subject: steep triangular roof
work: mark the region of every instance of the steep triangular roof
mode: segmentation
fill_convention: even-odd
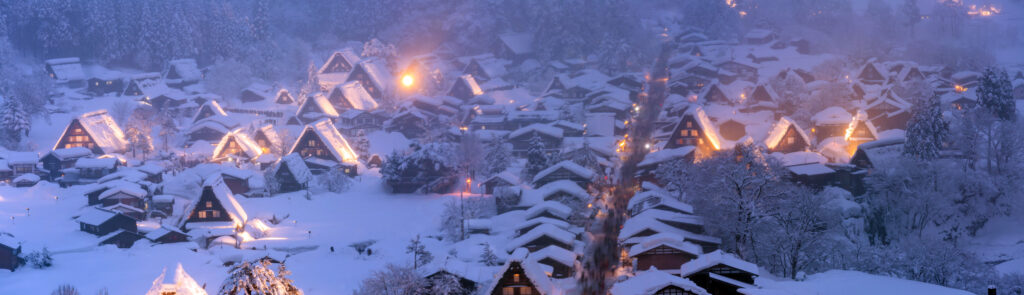
[[[851,139],[865,141],[873,141],[878,139],[878,133],[873,123],[868,119],[866,114],[863,110],[859,110],[856,116],[853,117],[846,131],[845,137],[847,141]],[[855,134],[859,130],[867,130],[869,137],[860,137]]]
[[[242,129],[236,129],[226,134],[217,145],[213,153],[215,159],[227,157],[229,155],[224,155],[226,148],[232,143],[238,146],[241,152],[249,159],[257,158],[262,152],[261,148],[246,134],[242,132]]]
[[[349,48],[347,48],[337,51],[335,51],[321,67],[318,71],[318,74],[323,74],[345,72],[350,71],[356,63],[360,62],[360,57]]]
[[[690,116],[696,121],[698,126],[708,139],[715,150],[722,150],[724,140],[719,133],[717,129],[705,112],[701,106],[693,105],[684,112],[682,117],[676,125],[675,129],[676,131],[681,130],[679,125],[684,122],[683,118]]]
[[[84,114],[72,120],[72,123],[77,120],[99,148],[106,154],[120,153],[126,151],[128,144],[124,137],[124,133],[111,116],[110,116],[105,109]],[[73,124],[69,124],[62,134],[59,138],[64,138]],[[54,149],[58,148],[60,141],[56,144]]]
[[[788,130],[795,130],[807,145],[811,143],[807,134],[793,120],[788,117],[784,116],[775,124],[764,141],[765,145],[770,149],[774,149],[784,137]]]
[[[291,104],[295,102],[294,98],[287,89],[283,88],[281,88],[277,93],[275,97],[275,103],[282,104]]]
[[[347,106],[350,106],[354,109],[368,111],[372,111],[378,107],[377,101],[370,95],[359,81],[350,81],[339,85],[332,89],[332,90],[328,97],[337,97],[345,100]]]
[[[686,294],[705,295],[711,295],[706,290],[698,286],[691,280],[679,277],[657,269],[643,271],[637,272],[635,276],[614,284],[610,291],[610,295],[639,295],[660,294],[659,291],[673,286],[689,293]]]
[[[525,259],[529,253],[526,248],[519,248],[512,253],[500,271],[496,272],[496,277],[487,289],[482,289],[489,293],[493,292],[497,288],[501,278],[515,265],[521,267],[526,278],[541,295],[565,295],[564,291],[557,288],[538,263]]]
[[[322,93],[316,93],[316,94],[309,96],[298,109],[296,115],[299,119],[303,120],[318,119],[315,114],[318,113],[328,117],[337,118],[339,114],[336,109]]]
[[[353,163],[357,162],[358,156],[352,149],[345,138],[342,136],[329,120],[322,119],[306,126],[300,135],[296,138],[298,138],[291,148],[289,153],[295,153],[301,139],[308,133],[312,133],[316,135],[329,150],[335,161],[342,163]]]
[[[181,264],[179,262],[175,272],[174,283],[169,284],[164,282],[166,273],[166,269],[155,279],[150,290],[144,295],[160,295],[164,294],[187,295],[206,295],[208,294],[189,274],[185,272]]]
[[[192,120],[192,124],[212,116],[227,116],[226,112],[223,109],[219,103],[215,100],[210,100],[203,104],[198,110]]]

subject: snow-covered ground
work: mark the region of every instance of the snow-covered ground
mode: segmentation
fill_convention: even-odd
[[[350,191],[340,194],[315,194],[309,201],[302,192],[260,199],[238,199],[250,216],[266,220],[272,217],[291,216],[270,231],[272,237],[243,245],[261,248],[264,243],[269,250],[239,250],[227,247],[215,247],[209,250],[198,249],[194,243],[184,243],[157,245],[141,240],[129,249],[119,249],[112,245],[96,246],[97,237],[78,230],[78,224],[72,219],[85,205],[85,199],[75,188],[63,189],[45,182],[31,188],[0,187],[0,231],[9,232],[22,241],[26,252],[46,247],[53,252],[54,264],[52,268],[40,270],[26,266],[14,272],[0,271],[0,294],[26,294],[55,288],[57,284],[69,283],[86,293],[93,293],[105,287],[113,294],[139,294],[145,292],[165,267],[172,270],[178,262],[201,284],[205,284],[207,291],[215,292],[227,274],[226,261],[257,258],[269,254],[277,259],[287,256],[286,265],[293,273],[292,277],[306,294],[347,294],[357,287],[360,281],[388,263],[411,264],[411,256],[405,253],[405,248],[417,234],[427,236],[438,231],[440,214],[449,196],[427,195],[393,195],[382,192],[379,177],[365,176]],[[376,239],[373,256],[360,256],[348,244]],[[441,243],[427,242],[429,251]],[[54,286],[40,286],[43,281]]]
[[[854,271],[833,270],[808,276],[805,281],[779,281],[760,279],[756,282],[764,289],[754,291],[750,294],[767,295],[783,294],[802,295],[815,295],[819,294],[842,295],[881,294],[918,294],[941,295],[968,295],[973,293],[965,291],[925,283],[863,273]]]

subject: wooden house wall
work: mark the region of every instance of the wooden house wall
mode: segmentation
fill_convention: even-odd
[[[197,222],[210,222],[231,221],[231,219],[223,204],[217,199],[211,187],[204,187],[202,195],[193,208],[192,212],[190,212],[186,223]],[[206,212],[204,217],[200,217],[200,212]]]
[[[499,280],[495,287],[496,288],[489,293],[492,295],[505,295],[510,294],[514,295],[541,294],[526,275],[524,270],[519,262],[510,262],[511,264]],[[506,292],[506,290],[510,291],[512,292]]]

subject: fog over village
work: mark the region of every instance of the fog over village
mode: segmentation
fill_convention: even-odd
[[[87,0],[0,0],[0,294],[103,295],[695,295],[1024,294],[1024,53],[1024,0]]]

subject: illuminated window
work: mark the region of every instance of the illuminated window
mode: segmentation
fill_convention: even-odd
[[[693,123],[692,121],[688,121],[687,123],[686,121],[686,127],[689,128],[693,128]]]
[[[198,213],[198,217],[201,219],[205,219],[206,217],[206,211],[199,211]]]
[[[516,295],[515,292],[515,287],[504,287],[502,290],[502,295]]]
[[[520,274],[514,274],[513,277],[513,282],[517,282],[516,283],[520,282]]]
[[[211,211],[212,215],[213,218],[217,218],[220,217],[219,211]]]
[[[212,202],[210,201],[209,201],[205,202],[206,209],[207,208],[212,208]]]
[[[786,139],[786,143],[789,144],[794,144],[795,142],[795,138],[793,137],[787,137]]]
[[[532,295],[532,291],[531,287],[520,287],[520,295]]]
[[[690,136],[695,137],[699,136],[698,131],[694,129],[693,129],[691,130],[690,131]]]

